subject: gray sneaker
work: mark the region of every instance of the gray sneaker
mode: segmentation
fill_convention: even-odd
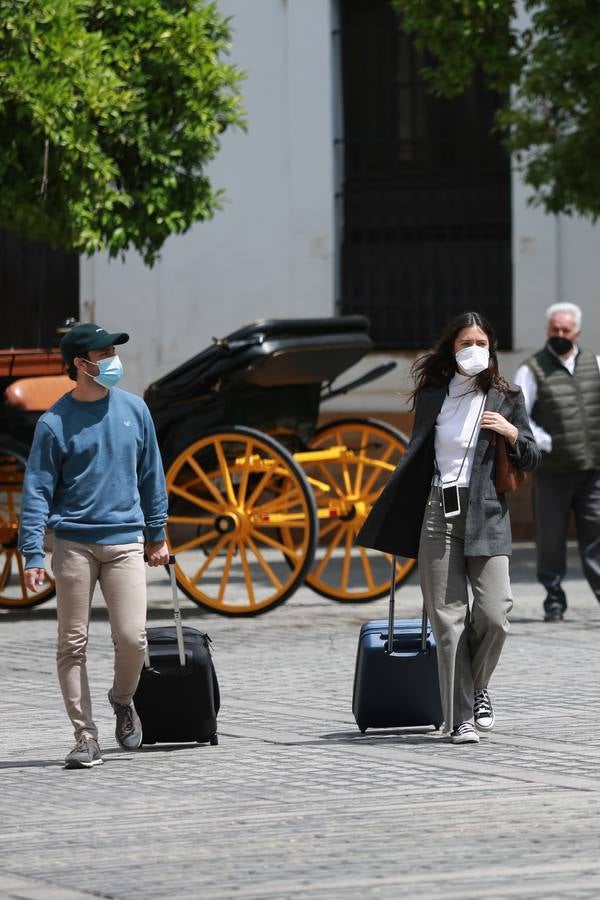
[[[115,736],[117,741],[122,748],[126,750],[134,750],[140,748],[142,741],[142,726],[132,701],[128,704],[120,704],[115,702],[112,697],[112,689],[108,693],[108,698],[111,705],[116,716],[116,723]]]
[[[103,764],[103,759],[99,747],[98,742],[92,738],[85,735],[78,739],[74,748],[65,758],[65,768],[69,769],[78,768],[89,768]]]

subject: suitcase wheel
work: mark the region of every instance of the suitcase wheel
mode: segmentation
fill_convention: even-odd
[[[214,746],[218,745],[219,742],[217,733],[215,733],[209,738],[210,745]]]

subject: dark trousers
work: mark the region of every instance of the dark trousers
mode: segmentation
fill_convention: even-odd
[[[574,513],[578,545],[584,574],[596,598],[600,601],[600,471],[593,470],[583,472],[555,474],[536,473],[534,477],[533,496],[537,554],[537,578],[546,589],[548,595],[544,604],[546,610],[550,607],[559,607],[564,610],[567,604],[561,583],[567,568],[566,558],[567,538],[571,509]]]

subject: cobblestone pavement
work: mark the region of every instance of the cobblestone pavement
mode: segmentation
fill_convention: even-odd
[[[600,793],[598,708],[600,609],[581,577],[575,551],[570,550],[569,611],[564,624],[543,624],[531,548],[520,545],[513,560],[514,608],[511,633],[492,687],[498,722],[495,732],[475,746],[456,747],[434,732],[405,730],[359,733],[350,714],[353,670],[359,624],[367,619],[385,617],[386,602],[344,606],[301,590],[283,606],[253,620],[216,617],[183,600],[184,620],[210,633],[222,692],[219,746],[159,746],[128,754],[116,746],[112,713],[106,701],[112,658],[107,620],[101,603],[94,604],[89,663],[105,765],[90,771],[65,771],[61,763],[72,742],[54,671],[55,618],[51,603],[30,612],[0,614],[2,709],[0,740],[0,899],[81,900],[91,897],[138,898],[515,898],[597,898],[600,894]],[[151,624],[169,622],[169,584],[163,570],[151,573]],[[397,594],[400,615],[418,615],[420,597],[415,572]]]

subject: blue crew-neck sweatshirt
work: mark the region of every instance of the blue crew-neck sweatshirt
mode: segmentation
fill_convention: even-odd
[[[19,544],[28,568],[42,567],[44,563],[44,538],[46,525],[61,539],[85,543],[116,544],[164,540],[167,514],[167,500],[164,473],[153,423],[147,406],[141,398],[117,388],[111,388],[103,399],[90,402],[75,400],[69,392],[41,416],[37,424],[24,478]]]

